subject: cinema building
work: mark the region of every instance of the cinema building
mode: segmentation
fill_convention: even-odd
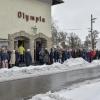
[[[7,46],[10,50],[17,49],[22,44],[26,50],[27,49],[29,48],[31,51],[31,53],[34,61],[34,55],[37,50],[39,46],[42,46],[49,49],[52,47],[51,34],[51,6],[54,5],[59,4],[63,2],[62,0],[0,0],[0,46]]]

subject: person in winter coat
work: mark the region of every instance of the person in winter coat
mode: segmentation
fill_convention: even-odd
[[[58,62],[61,63],[62,63],[62,49],[60,49],[56,50],[58,51]]]
[[[87,60],[87,51],[84,49],[81,51],[82,53],[81,52],[82,56],[81,57],[86,60]]]
[[[39,62],[42,66],[44,63],[44,56],[45,52],[44,48],[41,48],[40,52],[39,53]]]
[[[18,51],[20,55],[20,63],[24,63],[24,58],[25,48],[21,45],[18,49]]]
[[[67,53],[67,59],[70,59],[72,57],[71,53],[71,49],[70,49],[66,51]]]
[[[16,61],[15,62],[15,66],[19,66],[20,56],[18,50],[16,50],[15,53]]]
[[[0,50],[0,68],[2,68],[2,57],[1,59],[2,54],[1,47]]]
[[[1,54],[2,66],[4,68],[8,68],[8,62],[9,56],[6,49],[4,48],[2,48],[2,56]]]
[[[67,59],[67,55],[65,50],[62,50],[62,63]]]
[[[30,49],[26,49],[28,50],[25,52],[25,60],[26,66],[30,66],[32,63],[32,58],[31,54]]]
[[[50,64],[53,64],[54,53],[52,47],[51,49],[49,57],[50,55]]]
[[[11,67],[15,66],[16,57],[15,56],[15,50],[13,50],[11,54],[10,65]]]
[[[44,56],[44,62],[45,64],[49,64],[49,53],[47,49],[45,49]]]
[[[87,57],[88,55],[88,62],[91,62],[92,60],[91,50],[88,50]]]
[[[54,62],[58,62],[59,61],[59,57],[60,55],[58,50],[56,48],[54,51]]]
[[[8,68],[12,67],[11,66],[10,64],[11,54],[12,52],[9,50],[7,50],[8,56]]]
[[[71,52],[72,58],[76,58],[76,50],[73,49]]]
[[[89,50],[88,54],[89,62],[93,62],[92,61],[95,57],[96,56],[96,52],[93,50]]]
[[[65,60],[64,58],[65,61],[69,58],[68,55],[69,57],[68,52],[67,48],[64,52],[65,56],[64,55]]]
[[[100,51],[96,50],[96,59],[99,59],[99,52]]]
[[[97,51],[99,52],[95,55],[98,55],[98,59],[100,59],[100,50]]]
[[[96,51],[94,50],[92,50],[91,53],[92,60],[94,60],[96,57]]]
[[[99,58],[99,54],[98,50],[95,50],[96,54],[94,59],[98,59]]]
[[[80,49],[79,48],[76,52],[76,57],[82,57],[82,50]]]

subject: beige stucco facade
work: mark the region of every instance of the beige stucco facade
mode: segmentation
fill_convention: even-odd
[[[18,38],[18,41],[20,37],[25,37],[24,39],[28,40],[27,48],[31,49],[32,56],[34,59],[34,50],[36,43],[35,44],[37,38],[42,38],[46,40],[47,44],[46,43],[46,48],[50,49],[52,47],[51,34],[51,12],[52,0],[0,0],[0,38],[9,40],[8,41],[8,48],[11,50],[18,48],[14,45],[17,45],[16,39]],[[37,28],[37,32],[35,34],[33,28],[35,27]],[[26,42],[27,44],[27,41]]]
[[[10,50],[17,49],[18,49],[19,45],[20,44],[24,44],[22,45],[26,48],[24,49],[30,49],[31,51],[32,57],[34,62],[34,51],[36,51],[37,46],[37,42],[39,46],[41,42],[42,46],[43,46],[49,50],[52,46],[51,35],[51,6],[54,5],[58,4],[62,2],[62,0],[0,0],[0,40],[6,40],[6,45],[8,40],[8,47]]]
[[[42,33],[49,37],[51,37],[51,0],[0,0],[0,38],[6,38],[6,39],[8,38],[8,34],[13,34],[22,30],[30,34],[34,34],[32,28],[32,27],[36,26],[37,28],[37,33]],[[39,22],[41,21],[36,22],[36,20],[30,20],[26,21],[26,18],[23,18],[23,16],[19,18],[18,17],[18,12],[24,13],[24,15],[33,16],[36,18],[36,17],[40,17],[45,18],[45,22]],[[49,2],[46,2],[47,1]]]

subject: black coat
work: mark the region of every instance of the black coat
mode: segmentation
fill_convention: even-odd
[[[32,64],[32,57],[30,52],[26,52],[25,55],[25,60],[26,66],[28,66]]]
[[[50,58],[52,58],[53,60],[54,54],[53,52],[52,52],[50,52]]]
[[[20,56],[19,52],[16,51],[15,54],[16,60],[16,62],[18,65],[20,60]]]
[[[1,56],[2,61],[7,60],[9,60],[9,56],[8,53],[2,53]]]
[[[58,60],[60,55],[58,51],[54,51],[54,59],[57,59]]]
[[[0,62],[2,59],[2,52],[0,52]]]

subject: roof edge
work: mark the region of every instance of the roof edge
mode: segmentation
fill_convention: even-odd
[[[52,5],[55,5],[60,4],[65,2],[62,0],[52,0]]]

